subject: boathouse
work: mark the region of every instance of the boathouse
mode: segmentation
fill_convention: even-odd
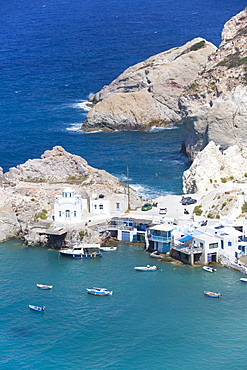
[[[174,226],[170,224],[159,224],[148,228],[147,232],[146,243],[146,250],[150,251],[158,251],[162,253],[166,253],[170,251],[171,244],[172,240],[172,231],[174,230]]]

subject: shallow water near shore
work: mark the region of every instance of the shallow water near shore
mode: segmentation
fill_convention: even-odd
[[[57,251],[39,247],[26,247],[17,239],[0,244],[1,293],[0,346],[1,356],[0,369],[150,369],[212,369],[242,369],[246,368],[245,345],[247,339],[246,308],[247,285],[240,282],[241,273],[222,267],[217,267],[217,272],[212,274],[206,272],[200,267],[191,267],[161,262],[151,258],[144,251],[142,246],[131,246],[119,243],[117,251],[104,253],[101,259],[76,260],[60,257]],[[113,291],[113,296],[99,297],[87,294],[86,289],[93,286],[105,287]],[[155,272],[138,272],[133,270],[135,265],[157,264],[158,268]],[[216,299],[207,297],[203,294],[203,290],[222,292],[222,298]],[[30,304],[47,306],[43,313],[31,311],[27,306]],[[50,284],[54,286],[51,291],[43,291],[36,288],[37,283]]]

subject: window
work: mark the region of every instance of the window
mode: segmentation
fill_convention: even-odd
[[[228,241],[228,246],[232,246],[232,242],[230,241]]]
[[[59,217],[63,216],[62,215],[60,210],[59,213]]]
[[[209,245],[209,249],[218,248],[218,243],[210,243]]]
[[[74,217],[76,217],[76,211],[74,211]]]
[[[94,205],[94,209],[97,209],[97,205]]]
[[[116,211],[119,211],[120,209],[120,203],[118,201],[116,204]]]
[[[65,212],[65,216],[66,218],[70,218],[70,210],[66,210]]]
[[[103,209],[103,205],[101,203],[99,206],[99,209],[103,210],[101,209]]]
[[[201,241],[200,244],[200,248],[202,248],[203,250],[204,246],[204,245]]]

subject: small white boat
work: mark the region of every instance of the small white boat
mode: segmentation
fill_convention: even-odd
[[[207,266],[203,266],[203,268],[204,270],[212,273],[212,272],[216,272],[217,270],[214,268]]]
[[[87,292],[90,294],[95,295],[101,295],[99,296],[108,295],[112,295],[113,293],[113,291],[110,291],[104,288],[98,288],[95,287],[91,288],[87,288]]]
[[[161,259],[161,253],[159,251],[155,251],[151,253],[150,256],[152,258],[156,258]]]
[[[115,246],[101,246],[99,249],[103,251],[116,251],[117,249],[117,247]]]
[[[79,244],[75,245],[70,248],[64,250],[60,250],[59,252],[61,256],[73,258],[97,258],[102,257],[102,254],[99,249],[100,245],[101,244]]]
[[[221,297],[221,294],[219,293],[217,293],[209,291],[204,291],[204,294],[210,297],[217,298]]]
[[[153,265],[153,266],[148,265],[146,266],[135,267],[133,268],[137,271],[153,271],[157,270],[157,266]]]
[[[29,308],[32,310],[40,312],[45,311],[43,310],[47,307],[43,306],[41,307],[33,305],[29,305]]]
[[[244,282],[242,283],[247,283],[247,278],[240,278],[240,281]]]
[[[53,288],[53,287],[54,286],[50,285],[37,284],[37,287],[43,290],[49,290]]]

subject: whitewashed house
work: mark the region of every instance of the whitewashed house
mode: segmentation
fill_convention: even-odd
[[[114,194],[114,197],[109,198],[102,194],[98,195],[93,195],[90,200],[90,213],[92,216],[97,215],[117,214],[123,212],[125,212],[128,208],[127,196],[124,194]]]
[[[78,223],[82,221],[83,210],[87,213],[87,199],[82,199],[80,195],[76,195],[73,189],[69,188],[65,188],[61,195],[55,196],[54,207],[54,221],[58,223]]]

